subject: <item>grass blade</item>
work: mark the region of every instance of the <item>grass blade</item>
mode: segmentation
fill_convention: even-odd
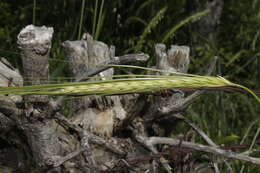
[[[224,79],[219,77],[186,77],[184,76],[172,77],[154,76],[156,77],[142,78],[135,78],[117,79],[101,81],[87,82],[62,83],[60,84],[45,84],[32,86],[16,87],[6,87],[0,88],[0,94],[30,95],[106,95],[121,94],[141,92],[145,92],[164,89],[173,88],[188,88],[219,87],[233,84]]]
[[[175,32],[181,27],[187,23],[191,21],[197,20],[201,18],[202,16],[207,15],[210,11],[211,10],[207,9],[206,10],[196,13],[191,16],[190,16],[183,20],[173,27],[170,31],[166,33],[162,40],[162,43],[164,43],[174,36]]]
[[[104,15],[103,10],[104,4],[104,0],[102,0],[101,3],[101,5],[99,11],[98,23],[97,24],[95,33],[94,38],[96,41],[98,38],[100,33],[104,20]]]
[[[217,77],[194,75],[181,73],[171,72],[174,76],[152,75],[121,75],[109,76],[112,77],[125,77],[117,79],[96,81],[86,82],[71,82],[55,84],[46,84],[30,86],[16,87],[0,87],[0,94],[7,95],[5,94],[18,95],[75,95],[73,96],[82,95],[110,95],[121,94],[136,93],[153,91],[165,89],[178,88],[196,88],[196,89],[224,87],[228,86],[241,88],[245,90],[253,96],[260,103],[260,98],[257,97],[255,93],[246,87],[238,84],[233,83],[219,76]],[[137,68],[147,70],[151,70],[159,72],[164,72],[163,70],[141,67],[137,66],[123,65],[109,65],[112,67],[122,67]]]
[[[165,7],[163,8],[157,12],[157,13],[151,20],[144,30],[140,37],[140,38],[137,43],[135,47],[134,48],[134,52],[137,52],[142,49],[142,46],[144,42],[146,36],[150,33],[151,33],[151,30],[156,27],[159,22],[163,18],[165,11],[166,13],[167,8]]]
[[[85,4],[85,0],[82,0],[81,9],[80,20],[79,27],[78,36],[78,40],[80,40],[82,31],[83,22],[84,16]]]
[[[97,18],[97,14],[98,6],[98,0],[96,0],[95,3],[94,15],[93,20],[92,31],[92,35],[95,36],[95,30]]]

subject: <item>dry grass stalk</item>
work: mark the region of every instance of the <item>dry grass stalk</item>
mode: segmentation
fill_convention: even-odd
[[[4,87],[0,88],[0,94],[23,95],[71,95],[75,96],[82,95],[109,95],[118,94],[135,93],[153,91],[165,89],[176,88],[214,88],[219,87],[230,86],[242,88],[250,92],[260,103],[260,99],[251,91],[245,87],[231,82],[221,77],[200,76],[196,75],[185,75],[187,74],[180,75],[179,72],[177,76],[171,76],[149,75],[145,76],[144,74],[142,78],[125,78],[109,80],[102,81],[82,82],[75,82],[55,84],[46,84],[30,86],[16,87]]]

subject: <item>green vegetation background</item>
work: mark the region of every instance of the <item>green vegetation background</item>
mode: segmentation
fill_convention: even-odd
[[[232,0],[224,1],[224,10],[218,28],[218,36],[215,42],[211,42],[205,38],[201,37],[192,27],[197,22],[189,20],[180,26],[180,23],[192,15],[188,7],[190,1],[186,0],[79,0],[48,0],[0,0],[0,56],[8,59],[15,66],[21,69],[21,62],[16,42],[17,35],[22,28],[29,24],[52,26],[55,30],[50,62],[52,67],[51,72],[51,77],[66,76],[66,60],[60,45],[63,41],[79,39],[84,32],[89,32],[97,39],[106,43],[115,45],[117,55],[141,51],[150,54],[151,58],[146,65],[150,66],[154,64],[153,49],[154,44],[162,42],[168,45],[172,44],[187,45],[192,48],[192,62],[190,72],[202,75],[205,66],[213,56],[217,55],[219,59],[214,75],[221,75],[236,83],[244,85],[252,89],[260,89],[260,4],[260,0]],[[248,144],[255,148],[259,148],[254,139],[258,139],[260,110],[259,105],[253,98],[246,95],[217,92],[211,92],[201,98],[184,114],[199,125],[215,142],[226,145],[241,144]],[[260,168],[254,165],[237,162],[232,162],[236,172],[260,172]],[[179,132],[190,130],[183,125],[179,125]],[[200,40],[202,46],[192,44],[195,39]],[[199,137],[198,142],[203,142]]]

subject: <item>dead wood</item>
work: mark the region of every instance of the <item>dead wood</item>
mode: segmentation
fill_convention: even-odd
[[[256,164],[260,164],[259,158],[249,157],[247,153],[238,153],[219,147],[198,127],[183,115],[188,106],[194,102],[198,96],[202,95],[205,91],[197,91],[187,96],[185,92],[180,90],[171,90],[171,92],[160,92],[156,94],[143,93],[123,95],[105,96],[92,96],[70,99],[70,114],[64,116],[61,110],[64,100],[68,102],[65,97],[53,98],[46,96],[35,96],[29,95],[21,97],[9,95],[1,96],[0,113],[0,159],[0,168],[19,172],[91,172],[155,172],[167,171],[166,172],[194,171],[196,167],[195,162],[192,157],[192,152],[204,152],[214,154],[213,160],[215,171],[218,172],[218,164],[224,160],[218,160],[218,156],[250,162]],[[53,33],[53,28],[29,25],[20,32],[17,43],[21,51],[21,56],[23,63],[23,74],[14,68],[3,58],[0,62],[0,85],[5,87],[12,86],[33,85],[47,83],[49,79],[49,65],[48,60],[51,48],[51,41]],[[76,81],[84,81],[84,77],[97,75],[101,77],[89,80],[108,80],[103,76],[110,76],[116,73],[113,68],[106,64],[127,64],[139,61],[146,61],[149,56],[143,53],[115,56],[115,47],[93,39],[91,35],[84,33],[83,40],[66,41],[62,44],[68,60],[71,73]],[[156,68],[165,70],[187,73],[190,60],[189,46],[171,46],[168,50],[164,44],[155,44]],[[187,142],[188,137],[167,138],[172,134],[176,124],[183,120],[196,131],[210,146],[195,143],[192,134]],[[216,58],[211,63],[207,76],[213,71]],[[163,73],[163,75],[170,75],[170,73]]]

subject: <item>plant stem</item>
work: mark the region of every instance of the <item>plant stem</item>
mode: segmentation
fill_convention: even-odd
[[[85,2],[85,0],[82,0],[81,11],[80,21],[79,26],[78,37],[78,41],[80,39],[81,35],[83,22],[84,16]]]
[[[94,12],[94,16],[92,28],[92,35],[95,36],[95,31],[97,16],[97,12],[98,4],[98,0],[96,0]]]

